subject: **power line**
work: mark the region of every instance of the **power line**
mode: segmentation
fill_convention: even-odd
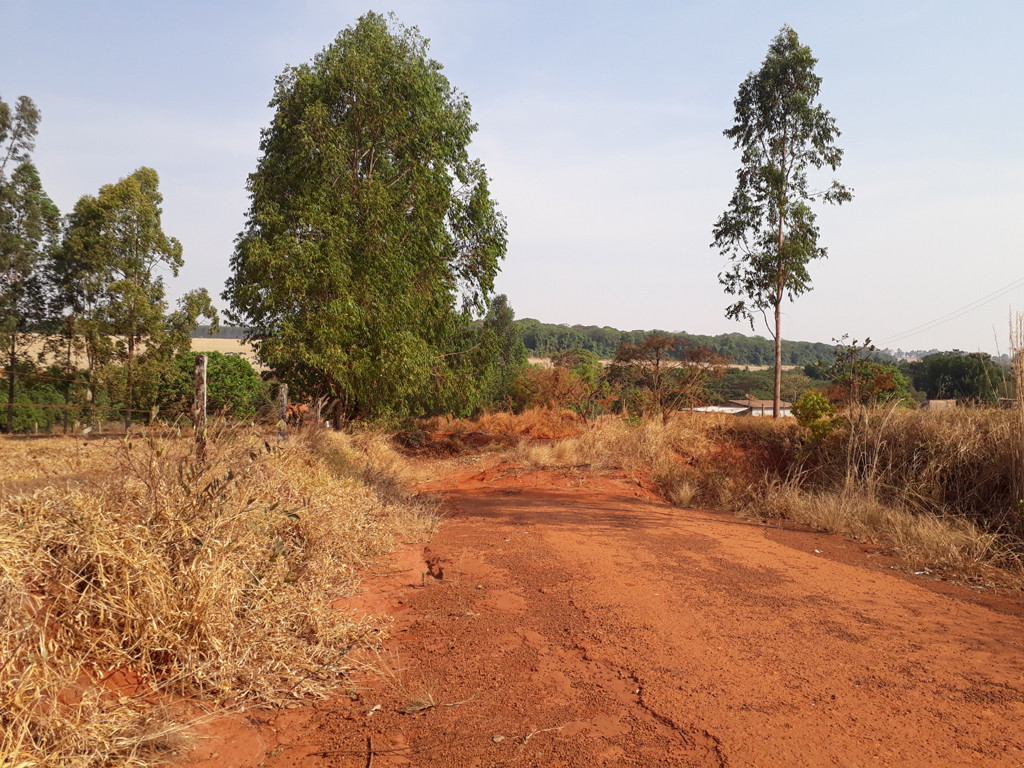
[[[939,317],[899,333],[876,340],[880,344],[889,344],[897,340],[922,333],[958,318],[982,307],[1024,285],[1024,276],[1017,279],[970,303]]]

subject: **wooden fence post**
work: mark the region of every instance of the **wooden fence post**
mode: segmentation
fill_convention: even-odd
[[[195,439],[196,455],[198,461],[205,461],[207,436],[206,431],[207,387],[207,368],[208,360],[206,354],[197,354],[195,359],[194,380],[193,422]]]
[[[278,412],[280,425],[279,430],[280,438],[286,437],[287,414],[288,402],[288,383],[280,383],[278,393]]]

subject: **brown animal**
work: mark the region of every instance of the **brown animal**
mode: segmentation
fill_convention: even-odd
[[[311,410],[309,401],[301,403],[288,404],[286,414],[286,423],[291,426],[301,426],[310,416]]]

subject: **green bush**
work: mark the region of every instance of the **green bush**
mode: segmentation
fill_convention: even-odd
[[[813,438],[817,440],[825,437],[831,433],[837,425],[835,417],[835,409],[823,393],[818,390],[806,390],[792,407],[792,411],[798,422],[802,426],[810,429]]]
[[[16,388],[13,424],[13,432],[31,432],[37,429],[46,432],[50,430],[58,418],[62,418],[62,411],[55,406],[63,405],[63,396],[52,386],[48,384],[42,384],[23,389]],[[24,405],[30,403],[39,405]]]
[[[217,352],[207,352],[207,406],[210,413],[222,412],[229,417],[237,419],[251,419],[268,396],[268,385],[247,360],[239,356],[227,355]],[[175,368],[162,398],[161,407],[179,409],[183,412],[190,408],[193,394],[193,380],[196,352],[188,352],[175,356]]]

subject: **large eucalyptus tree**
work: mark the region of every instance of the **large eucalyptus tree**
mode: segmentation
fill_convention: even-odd
[[[450,390],[452,375],[467,359],[473,336],[466,332],[470,316],[484,308],[506,245],[505,224],[490,195],[484,165],[468,156],[467,147],[477,126],[471,121],[469,101],[443,76],[441,64],[427,57],[427,42],[417,31],[369,12],[305,65],[287,68],[278,78],[272,105],[275,119],[261,134],[261,159],[248,181],[251,202],[246,226],[237,241],[225,297],[262,360],[279,378],[299,384],[308,393],[338,397],[347,416],[408,412],[424,405],[438,388]]]
[[[774,416],[778,419],[781,396],[781,323],[783,299],[792,300],[811,289],[808,262],[828,256],[826,248],[818,244],[819,232],[811,202],[839,204],[853,199],[851,190],[834,180],[820,192],[812,189],[808,177],[809,169],[838,168],[844,152],[833,143],[840,134],[834,119],[817,101],[822,79],[813,72],[817,60],[792,29],[785,25],[773,40],[760,70],[747,75],[734,102],[736,112],[733,126],[723,132],[743,154],[736,185],[728,207],[715,224],[713,245],[731,262],[719,278],[727,293],[740,298],[725,311],[728,318],[746,318],[753,329],[755,313],[762,316],[775,341]],[[768,312],[773,314],[773,323],[769,323]]]

